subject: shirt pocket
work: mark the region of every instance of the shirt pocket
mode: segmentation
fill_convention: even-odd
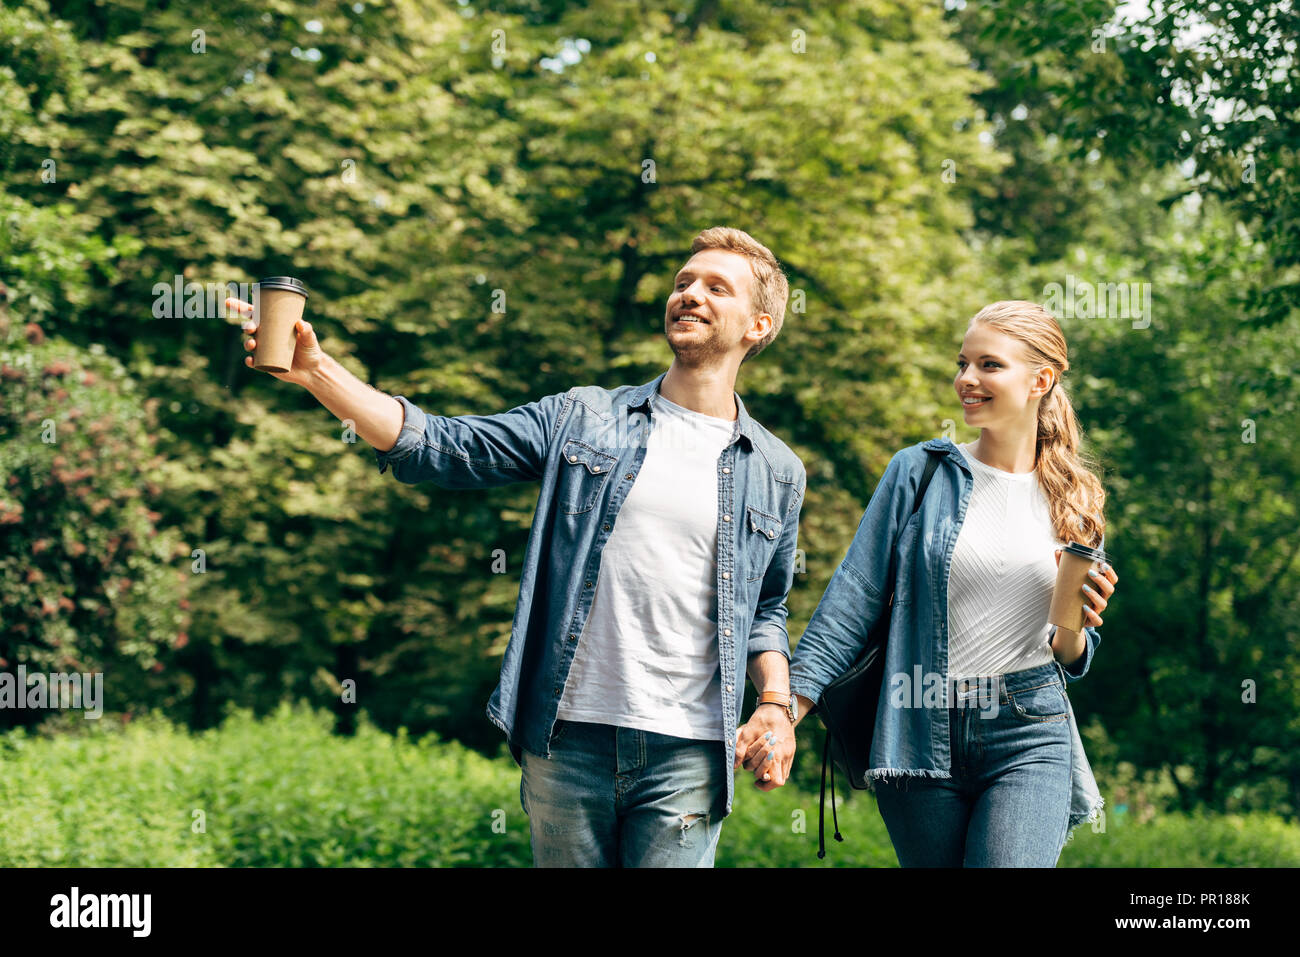
[[[746,525],[742,536],[747,572],[746,581],[751,582],[759,580],[764,576],[781,534],[782,522],[775,517],[752,506],[746,506]]]
[[[563,447],[557,482],[557,498],[562,512],[566,514],[580,514],[591,510],[599,497],[610,473],[617,467],[617,457],[584,444],[576,440],[568,440]]]

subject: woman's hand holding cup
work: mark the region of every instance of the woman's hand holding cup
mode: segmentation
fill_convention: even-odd
[[[1082,586],[1082,591],[1086,600],[1083,606],[1084,627],[1100,628],[1104,622],[1099,613],[1106,609],[1109,598],[1114,594],[1114,587],[1118,580],[1117,576],[1110,564],[1102,562],[1099,570],[1093,567],[1087,571],[1089,581]],[[1055,553],[1056,562],[1059,568],[1062,549],[1057,549]]]

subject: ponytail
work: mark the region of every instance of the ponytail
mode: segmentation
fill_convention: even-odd
[[[1057,539],[1063,542],[1075,541],[1092,546],[1100,545],[1105,529],[1103,520],[1105,492],[1101,483],[1080,450],[1081,432],[1077,418],[1063,383],[1058,381],[1040,402],[1036,448],[1036,465],[1040,484],[1048,501],[1050,517]]]

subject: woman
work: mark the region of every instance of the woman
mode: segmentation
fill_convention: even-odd
[[[885,671],[867,776],[902,866],[1054,866],[1072,827],[1096,814],[1102,803],[1083,751],[1064,685],[1086,674],[1100,637],[1097,631],[1118,576],[1103,562],[1084,589],[1084,633],[1059,630],[1046,621],[1062,546],[1072,541],[1097,548],[1104,544],[1104,489],[1079,455],[1080,429],[1061,378],[1069,367],[1065,338],[1053,316],[1035,303],[1005,300],[985,307],[971,321],[959,354],[954,382],[967,424],[980,429],[979,439],[959,446],[938,438],[897,452],[873,495],[851,544],[792,656],[790,682],[803,717],[827,685],[852,665],[894,590]],[[938,456],[937,469],[916,513],[911,512],[927,456]]]

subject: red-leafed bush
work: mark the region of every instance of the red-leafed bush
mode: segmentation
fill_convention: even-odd
[[[0,535],[0,660],[46,671],[104,671],[106,688],[124,687],[162,671],[160,655],[186,642],[188,576],[179,573],[190,550],[174,530],[159,527],[158,486],[149,472],[159,461],[151,434],[157,430],[153,412],[111,358],[86,352],[45,334],[37,323],[11,323],[0,329],[0,367],[5,381],[0,415]]]

